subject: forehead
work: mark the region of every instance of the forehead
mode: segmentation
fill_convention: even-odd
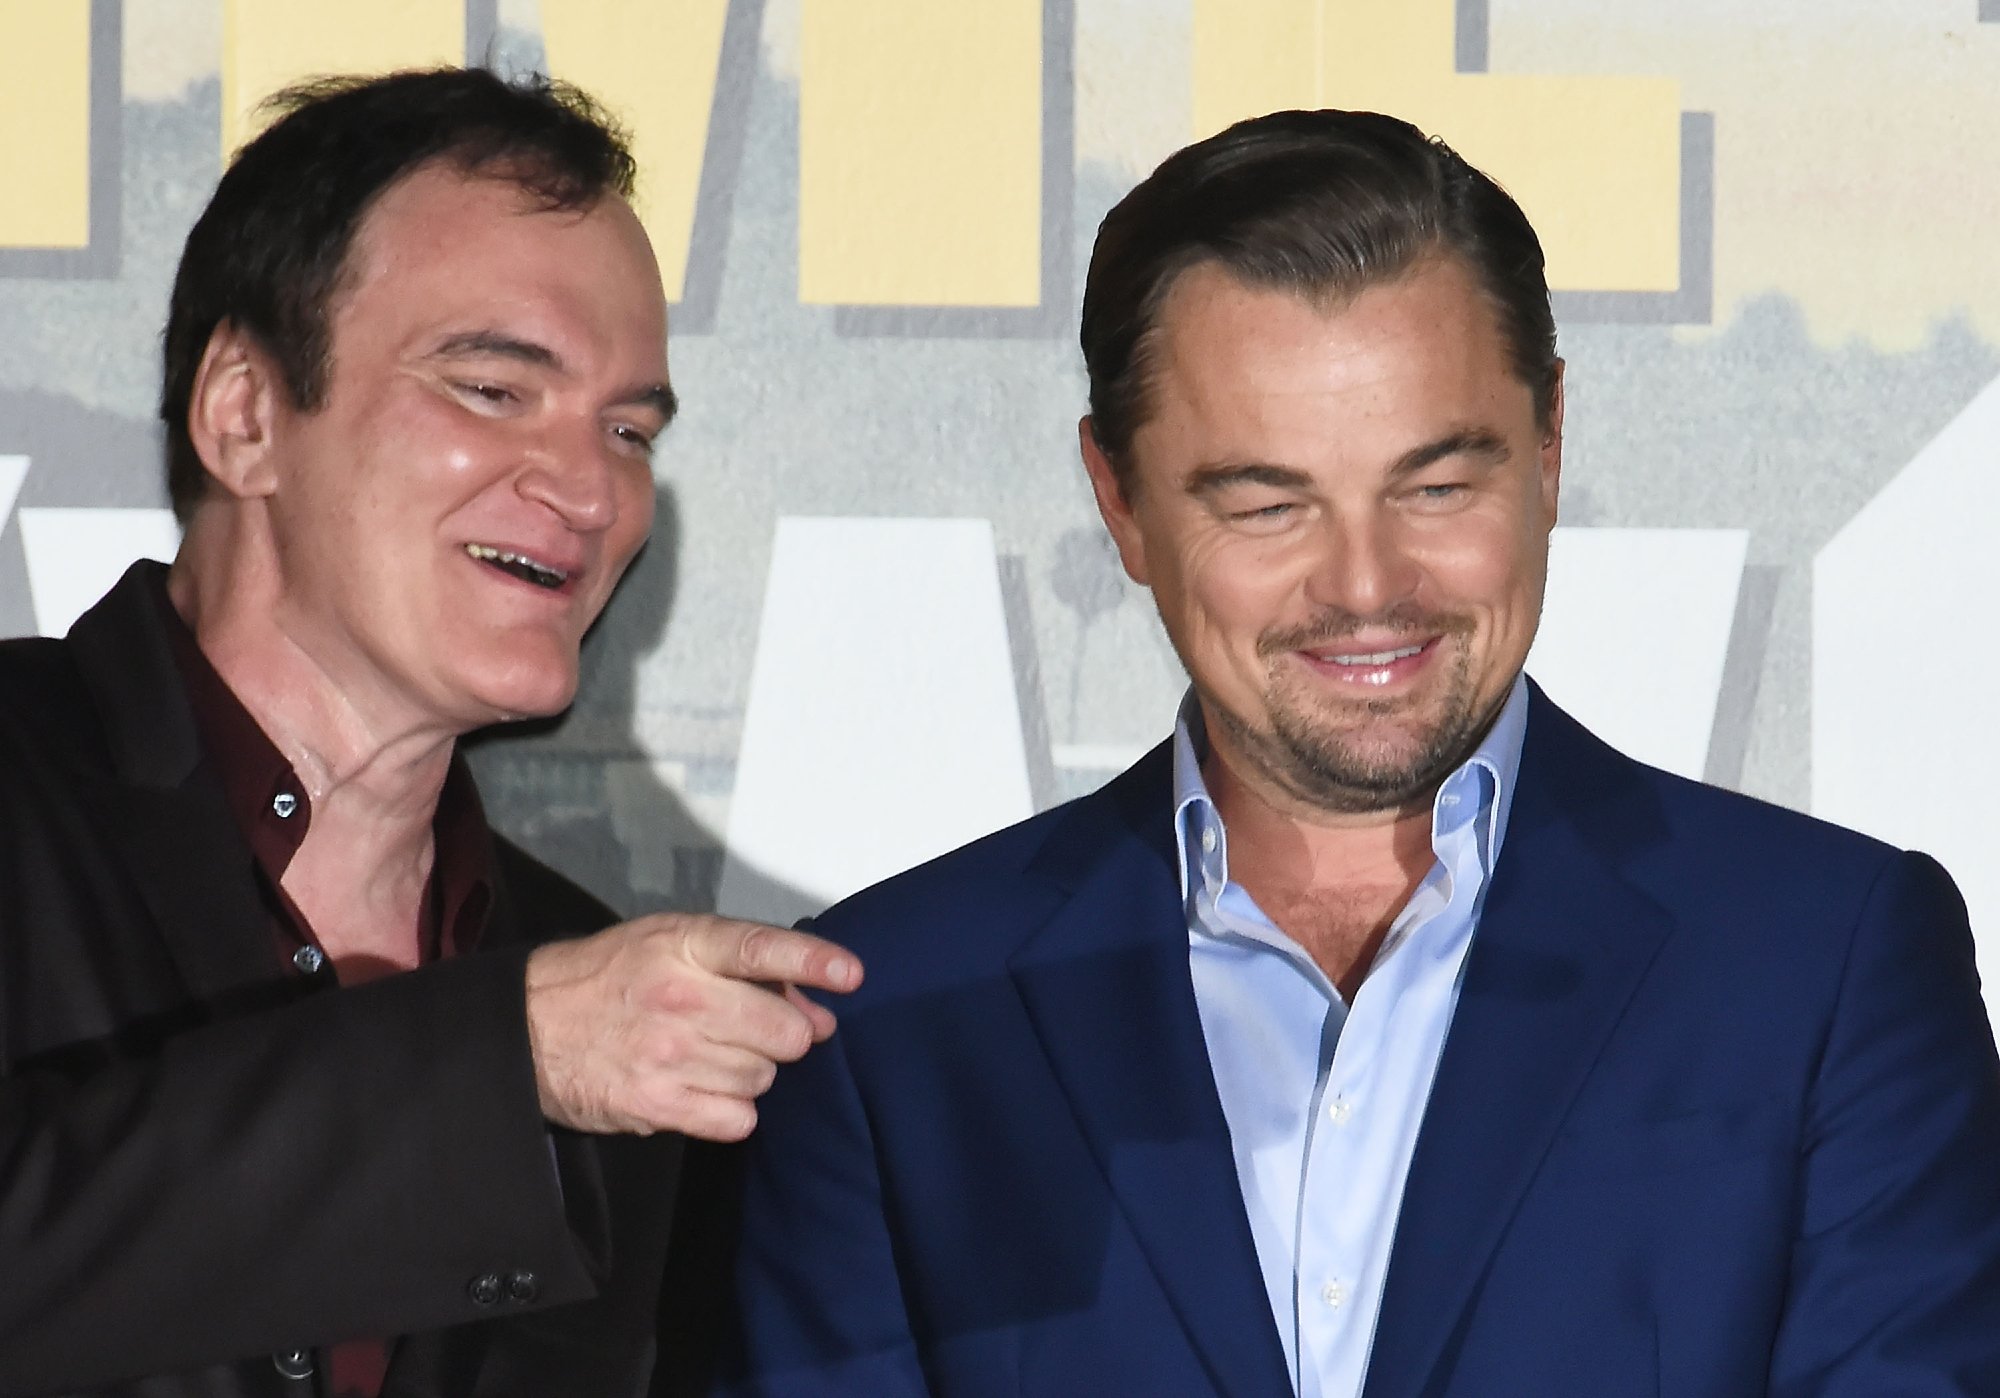
[[[664,345],[664,294],[651,248],[636,217],[624,200],[609,192],[586,207],[548,210],[529,192],[505,177],[464,173],[446,164],[432,162],[387,187],[364,216],[355,235],[331,312],[337,336],[449,322],[482,329],[490,318],[566,321],[603,339],[626,335]]]
[[[1323,438],[1330,432],[1426,432],[1443,420],[1466,419],[1470,426],[1532,406],[1528,388],[1514,376],[1490,301],[1461,261],[1447,258],[1423,262],[1401,277],[1327,303],[1244,283],[1217,265],[1200,265],[1183,274],[1166,298],[1159,317],[1148,427],[1179,435],[1225,433],[1243,437],[1292,431]]]

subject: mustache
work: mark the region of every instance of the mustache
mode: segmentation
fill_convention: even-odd
[[[1300,650],[1317,649],[1365,633],[1378,637],[1386,633],[1395,641],[1440,635],[1468,635],[1475,629],[1472,618],[1445,612],[1437,612],[1409,605],[1400,605],[1378,614],[1366,616],[1332,608],[1301,624],[1263,633],[1258,640],[1258,654],[1267,657]]]

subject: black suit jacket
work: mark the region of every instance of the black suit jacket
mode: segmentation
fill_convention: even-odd
[[[80,1392],[150,1398],[304,1398],[319,1380],[285,1377],[273,1354],[359,1337],[401,1335],[386,1393],[584,1398],[644,1391],[679,1139],[593,1139],[548,1129],[538,1110],[523,1008],[524,960],[536,942],[607,925],[613,914],[579,889],[501,840],[492,917],[480,952],[353,989],[322,987],[295,974],[279,955],[257,893],[252,858],[203,755],[166,636],[158,565],[139,565],[62,640],[0,641],[0,1396]]]

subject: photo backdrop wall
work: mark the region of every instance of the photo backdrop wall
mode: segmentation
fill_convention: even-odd
[[[1516,192],[1545,236],[1569,372],[1568,459],[1546,618],[1529,668],[1557,699],[1635,755],[1937,853],[1969,895],[1989,983],[2000,983],[2000,745],[1992,741],[2000,578],[2000,0],[1223,0],[43,0],[0,6],[0,633],[60,632],[133,556],[172,554],[153,410],[166,291],[181,240],[264,92],[303,74],[461,60],[553,72],[594,90],[632,127],[643,167],[642,207],[673,299],[671,363],[686,408],[659,455],[656,538],[588,645],[583,697],[564,722],[481,742],[475,757],[497,823],[625,909],[698,906],[789,919],[874,878],[1103,781],[1166,733],[1183,680],[1144,595],[1123,579],[1096,523],[1073,444],[1084,392],[1074,333],[1082,263],[1101,212],[1169,151],[1242,115],[1296,104],[1380,107],[1437,131]]]

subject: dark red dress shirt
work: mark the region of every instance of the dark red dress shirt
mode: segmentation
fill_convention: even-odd
[[[192,713],[206,753],[223,786],[229,807],[253,855],[254,870],[270,919],[275,973],[310,977],[330,990],[394,973],[387,963],[351,963],[337,968],[319,944],[309,923],[282,886],[283,875],[303,842],[312,818],[311,799],[294,769],[202,653],[185,623],[168,628]],[[474,949],[483,934],[489,910],[494,856],[490,828],[463,759],[455,756],[441,792],[433,826],[434,858],[417,928],[420,964]],[[358,1339],[329,1346],[325,1353],[331,1398],[380,1398],[394,1339]],[[287,1356],[309,1373],[310,1355]]]

